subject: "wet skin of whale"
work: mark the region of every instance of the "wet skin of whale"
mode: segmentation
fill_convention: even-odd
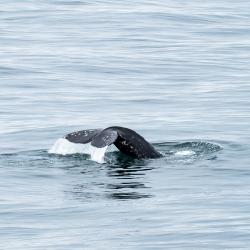
[[[162,156],[155,148],[140,135],[134,131],[128,128],[115,126],[113,127],[109,127],[105,129],[92,129],[79,131],[68,134],[64,137],[69,141],[75,143],[80,143],[85,144],[91,142],[91,145],[100,148],[108,146],[114,144],[121,152],[134,158],[140,159],[149,158],[158,158]]]

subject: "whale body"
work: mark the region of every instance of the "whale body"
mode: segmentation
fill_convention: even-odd
[[[158,158],[162,156],[153,146],[140,135],[134,131],[128,128],[122,127],[115,126],[102,129],[91,129],[79,131],[67,134],[64,138],[73,143],[78,143],[82,144],[91,143],[91,145],[95,147],[100,148],[106,147],[113,144],[123,153],[131,157],[138,159],[154,158]]]

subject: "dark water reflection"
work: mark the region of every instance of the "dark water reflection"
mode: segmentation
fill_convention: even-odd
[[[145,160],[138,160],[125,156],[119,152],[115,152],[113,155],[112,160],[110,159],[108,160],[112,162],[112,164],[108,164],[107,169],[107,175],[114,179],[114,183],[106,184],[106,196],[107,198],[123,200],[131,199],[135,199],[148,198],[152,196],[149,192],[150,192],[149,187],[142,181],[146,181],[142,178],[148,171],[153,169],[153,166],[149,167]]]
[[[153,169],[153,167],[149,167],[145,160],[136,160],[129,157],[125,156],[118,152],[113,152],[107,154],[108,163],[101,165],[96,163],[88,164],[87,169],[78,165],[82,179],[81,184],[79,180],[77,184],[73,185],[69,192],[74,198],[83,200],[90,199],[103,199],[103,198],[124,200],[133,199],[147,198],[151,197],[149,186],[144,183],[144,177],[148,171]],[[70,167],[66,169],[72,169]],[[80,159],[77,157],[79,162]]]

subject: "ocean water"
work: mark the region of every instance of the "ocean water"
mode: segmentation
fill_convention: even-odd
[[[192,1],[170,0],[117,1],[107,0],[92,1],[76,0],[9,0],[0,2],[0,195],[0,250],[20,249],[49,250],[87,249],[149,249],[249,249],[250,241],[250,20],[250,2],[243,0]],[[93,161],[89,153],[84,151],[66,155],[48,153],[55,142],[69,132],[92,128],[103,128],[114,125],[129,127],[142,135],[164,154],[163,158],[151,160],[133,160],[119,153],[114,146],[106,152],[104,164]]]

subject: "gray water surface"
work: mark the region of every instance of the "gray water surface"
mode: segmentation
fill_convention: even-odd
[[[244,0],[192,1],[136,1],[30,0],[20,1],[14,0],[0,1],[0,192],[0,249],[7,250],[20,249],[53,250],[84,249],[239,249],[250,249],[250,127],[250,2]],[[117,151],[106,153],[106,164],[93,163],[88,155],[80,154],[65,156],[47,154],[48,150],[57,139],[72,131],[91,128],[103,128],[114,125],[128,127],[135,130],[155,145],[165,156],[156,160],[132,160]]]

